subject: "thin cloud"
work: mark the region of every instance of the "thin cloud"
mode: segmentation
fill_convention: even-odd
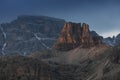
[[[117,36],[120,32],[119,30],[115,30],[107,32],[101,34],[104,38],[109,37]]]

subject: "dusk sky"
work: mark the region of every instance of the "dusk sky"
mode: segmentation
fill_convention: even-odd
[[[3,23],[16,19],[17,16],[22,15],[42,15],[54,17],[64,19],[67,21],[78,22],[84,22],[89,24],[91,30],[94,30],[101,35],[105,37],[109,36],[118,35],[116,34],[120,33],[120,0],[0,0],[0,23],[5,22]]]

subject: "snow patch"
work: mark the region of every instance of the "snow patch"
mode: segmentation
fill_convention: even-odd
[[[0,27],[0,28],[3,34],[5,41],[2,48],[2,55],[5,55],[5,48],[7,44],[6,42],[6,38],[7,38],[6,34],[1,26]]]
[[[50,49],[52,49],[46,45],[46,44],[41,41],[44,40],[56,40],[52,38],[43,38],[39,37],[35,32],[34,35],[36,38],[37,39],[38,39],[45,48]]]

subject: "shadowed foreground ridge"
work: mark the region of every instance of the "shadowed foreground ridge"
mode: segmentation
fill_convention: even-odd
[[[89,25],[85,23],[84,22],[81,26],[81,23],[75,23],[69,22],[65,24],[58,39],[58,41],[55,45],[54,47],[55,49],[64,51],[65,49],[65,51],[73,49],[79,46],[82,47],[86,48],[102,44],[102,36],[101,38],[98,34],[97,36],[92,34],[94,32],[89,30]]]
[[[95,58],[89,59],[85,59],[84,61],[77,63],[79,64],[73,64],[75,63],[68,64],[58,63],[53,61],[47,60],[42,61],[42,60],[31,57],[14,56],[4,57],[0,57],[0,76],[0,80],[120,80],[119,76],[120,72],[120,64],[119,59],[120,61],[119,55],[120,47],[113,47],[115,48],[110,48],[105,51],[100,55]]]

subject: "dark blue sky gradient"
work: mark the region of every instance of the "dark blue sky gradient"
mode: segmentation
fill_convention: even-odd
[[[59,18],[65,19],[66,21],[81,22],[85,22],[89,24],[92,31],[92,29],[93,29],[105,37],[108,36],[112,36],[117,34],[120,33],[120,0],[0,0],[0,23],[5,22],[7,22],[15,19],[17,16],[22,15],[44,15]]]

